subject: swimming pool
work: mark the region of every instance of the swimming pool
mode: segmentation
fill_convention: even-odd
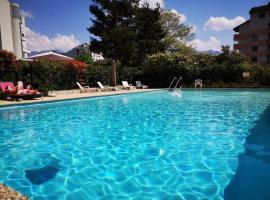
[[[239,154],[245,154],[245,145],[246,139],[260,120],[270,104],[270,91],[266,90],[184,90],[178,95],[163,91],[76,100],[16,107],[0,108],[0,181],[12,187],[33,199],[165,199],[223,199],[225,189],[235,177],[239,164],[238,158]]]

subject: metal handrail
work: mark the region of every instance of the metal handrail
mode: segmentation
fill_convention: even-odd
[[[174,91],[175,91],[179,83],[182,78],[183,77],[179,77],[179,78],[173,90]]]
[[[171,87],[175,80],[178,80],[176,79],[178,78],[174,77],[170,84],[168,88],[170,92],[171,88]]]

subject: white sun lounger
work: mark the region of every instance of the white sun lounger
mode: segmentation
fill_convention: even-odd
[[[148,87],[148,86],[141,83],[141,81],[135,81],[136,85],[136,88],[139,89],[147,89]]]
[[[83,86],[78,82],[76,82],[76,83],[79,88],[81,93],[90,91],[90,87],[88,86]]]
[[[97,82],[98,85],[101,91],[114,91],[119,90],[115,87],[111,87],[106,85],[105,87],[101,82]]]
[[[130,89],[128,90],[132,89],[135,89],[135,86],[129,85],[127,81],[122,81],[123,89]]]

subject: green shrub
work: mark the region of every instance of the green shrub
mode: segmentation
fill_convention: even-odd
[[[194,80],[199,78],[202,79],[205,86],[216,87],[261,86],[270,86],[270,68],[248,64],[240,55],[235,52],[218,57],[200,53],[188,54],[177,52],[173,53],[158,53],[147,57],[144,66],[136,67],[132,67],[124,66],[119,63],[117,65],[117,82],[120,84],[122,80],[126,80],[133,84],[135,81],[140,80],[151,87],[168,87],[173,77],[183,77],[182,83],[186,86],[193,86]],[[110,63],[106,62],[106,64],[98,63],[88,64],[78,61],[62,62],[64,61],[14,61],[15,57],[12,53],[4,51],[0,51],[0,81],[9,81],[16,82],[21,80],[27,84],[30,84],[42,91],[72,89],[77,88],[76,81],[80,82],[83,85],[89,85],[93,87],[97,87],[97,80],[105,84],[111,85],[111,81],[112,67]],[[243,78],[243,72],[249,72],[249,77]]]
[[[231,52],[227,57],[223,55],[217,56],[213,56],[206,54],[199,53],[191,55],[187,55],[177,52],[173,53],[159,53],[149,56],[145,64],[143,74],[151,87],[168,87],[169,83],[175,77],[183,76],[183,83],[187,86],[193,86],[194,80],[198,78],[203,79],[204,84],[211,86],[218,85],[222,87],[228,86],[229,87],[234,87],[235,83],[239,85],[247,84],[248,85],[270,85],[270,69],[248,64],[244,59],[244,57],[235,52]],[[250,77],[243,79],[243,72],[250,72]],[[229,57],[229,61],[225,59]]]

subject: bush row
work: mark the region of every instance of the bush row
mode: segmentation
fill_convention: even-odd
[[[146,61],[143,73],[144,77],[147,77],[147,81],[150,86],[159,87],[167,87],[169,83],[175,76],[183,78],[183,84],[190,87],[196,79],[202,79],[205,85],[212,87],[212,86],[231,87],[235,87],[235,85],[244,86],[266,86],[270,85],[270,68],[249,64],[243,60],[238,58],[240,55],[233,55],[222,60],[223,55],[217,56],[213,56],[206,54],[196,54],[188,55],[179,53],[160,53],[149,56]],[[243,77],[244,72],[249,73],[249,77]]]
[[[190,55],[177,53],[159,53],[148,57],[144,65],[137,68],[117,65],[117,79],[119,84],[123,80],[127,80],[133,84],[138,79],[152,87],[167,87],[174,76],[179,77],[183,77],[182,83],[186,86],[192,86],[195,79],[203,79],[204,84],[213,87],[225,87],[248,86],[265,86],[270,85],[270,68],[265,68],[260,66],[252,65],[242,61],[235,62],[235,57],[232,61],[230,58],[220,62],[221,58],[204,54],[194,54]],[[0,60],[0,81],[11,81],[15,82],[21,80],[28,84],[31,84],[42,91],[57,90],[72,89],[77,88],[76,81],[84,85],[89,85],[93,87],[97,87],[96,81],[100,81],[105,84],[111,84],[111,67],[110,63],[106,64],[92,64],[88,65],[79,61],[66,62],[54,61],[6,61]],[[249,72],[249,77],[243,78],[243,72]]]

